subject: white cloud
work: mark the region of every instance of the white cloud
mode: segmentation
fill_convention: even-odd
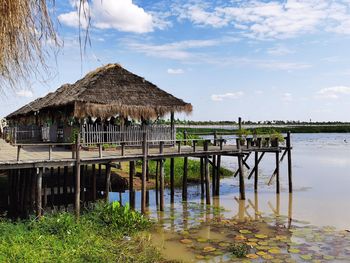
[[[214,101],[223,101],[225,99],[237,99],[244,95],[245,94],[241,91],[239,91],[235,92],[222,94],[215,94],[211,95],[211,99]]]
[[[188,40],[168,43],[166,44],[149,44],[134,42],[128,42],[124,43],[130,48],[138,52],[140,52],[150,56],[180,60],[192,59],[194,55],[191,50],[204,48],[216,46],[229,41],[235,41],[234,39],[228,40],[230,39],[209,39],[207,40]]]
[[[275,1],[252,0],[248,1],[234,1],[230,4],[226,3],[221,5],[214,1],[192,1],[188,3],[181,2],[175,5],[175,10],[180,20],[186,19],[197,25],[204,26],[219,27],[232,26],[247,36],[260,39],[277,39],[290,38],[302,34],[322,31],[334,32],[340,34],[350,34],[350,2],[346,0],[333,1],[325,0],[297,0]]]
[[[144,33],[151,32],[158,26],[151,14],[147,12],[142,8],[133,3],[132,0],[92,0],[90,5],[86,4],[85,9],[91,16],[91,24],[95,27],[101,29],[114,29],[125,32]],[[79,19],[78,10],[59,15],[59,21],[64,24],[69,26],[76,27],[79,25]],[[81,15],[81,24],[83,27],[88,24],[84,15]],[[76,3],[72,5],[76,10]]]
[[[276,56],[281,56],[290,54],[294,53],[294,51],[286,47],[279,45],[273,47],[268,49],[267,52],[268,54]]]
[[[184,70],[180,68],[179,69],[175,69],[169,68],[167,71],[168,74],[176,74],[174,75],[179,74],[183,74],[184,72]]]
[[[33,94],[31,90],[23,89],[21,90],[16,91],[16,95],[19,97],[24,97],[29,98],[33,97]]]
[[[350,87],[344,86],[334,86],[332,87],[324,88],[320,90],[316,93],[316,97],[320,98],[329,99],[338,99],[340,96],[345,95],[350,95]]]

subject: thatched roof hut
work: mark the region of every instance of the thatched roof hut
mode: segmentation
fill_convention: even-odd
[[[190,113],[192,110],[192,105],[160,89],[155,85],[141,77],[130,72],[118,64],[108,64],[89,73],[84,77],[73,84],[65,84],[54,92],[48,94],[44,97],[35,100],[17,110],[6,117],[8,119],[24,118],[27,116],[32,116],[36,113],[47,112],[64,108],[66,112],[69,111],[73,117],[79,119],[89,117],[95,117],[106,118],[117,115],[134,119],[150,119],[159,117],[172,112],[183,112]]]

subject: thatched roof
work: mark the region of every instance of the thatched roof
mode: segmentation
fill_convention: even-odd
[[[139,119],[143,118],[147,119],[165,115],[171,112],[184,112],[188,113],[192,111],[192,105],[183,101],[160,89],[155,85],[141,77],[129,72],[118,64],[108,64],[89,73],[83,78],[72,84],[65,84],[54,92],[46,95],[45,97],[37,99],[7,116],[7,118],[13,118],[17,116],[30,115],[37,111],[48,110],[54,108],[60,108],[72,105],[74,117],[79,118],[84,118],[88,116],[106,118],[118,115]]]

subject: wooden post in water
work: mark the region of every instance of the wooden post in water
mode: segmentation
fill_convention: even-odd
[[[215,185],[216,187],[215,191],[217,196],[220,195],[220,177],[221,161],[221,155],[218,155],[217,157],[217,161],[216,168],[217,166],[216,173],[216,181]]]
[[[240,116],[238,119],[238,127],[240,131],[242,128],[242,119]]]
[[[211,202],[210,197],[210,185],[209,168],[209,162],[208,155],[206,155],[204,160],[205,172],[205,184],[206,200],[206,204],[210,205]],[[209,141],[205,141],[204,144],[204,151],[208,151],[208,145]]]
[[[204,173],[205,175],[204,168],[204,161],[203,157],[200,157],[200,176],[201,192],[201,196],[204,197],[204,188],[205,190],[204,183],[205,179],[204,178]]]
[[[238,156],[238,160],[239,174],[239,182],[240,196],[240,200],[245,200],[245,190],[244,175],[243,159],[243,156],[241,152],[241,146],[239,142],[239,139],[237,139],[237,148],[239,151],[240,152]]]
[[[134,189],[133,188],[133,179],[135,175],[135,161],[130,161],[129,164],[129,201],[130,205],[134,208],[132,205],[133,204],[132,200],[133,200]]]
[[[85,201],[85,177],[86,179],[85,175],[87,172],[87,167],[86,165],[82,165],[81,168],[81,175],[80,173],[81,179],[80,178],[81,184],[81,190],[80,188],[81,194],[81,202],[84,207]]]
[[[254,174],[254,192],[257,193],[258,187],[258,176],[259,170],[258,172],[259,158],[259,153],[256,149],[255,154],[255,162],[254,171],[255,169]]]
[[[182,199],[183,201],[187,201],[187,185],[188,169],[188,157],[184,157],[183,175],[182,190]]]
[[[276,193],[279,194],[280,192],[280,167],[279,162],[280,164],[279,155],[279,150],[277,150],[275,154],[276,160]],[[278,145],[278,140],[276,137],[277,148],[279,148]]]
[[[36,185],[37,189],[36,206],[36,215],[39,219],[42,215],[42,183],[43,171],[43,167],[39,168],[39,172],[37,176],[37,181]]]
[[[143,132],[142,151],[143,155],[142,170],[142,175],[141,194],[141,212],[144,213],[145,213],[146,209],[146,180],[147,160],[148,156],[147,149],[147,135],[146,131]]]
[[[78,219],[80,215],[80,170],[81,172],[80,163],[80,131],[79,131],[77,136],[76,143],[76,163],[75,168],[76,172],[75,177],[75,214]]]
[[[156,201],[156,205],[160,204],[159,203],[158,200],[159,202],[159,165],[160,161],[158,160],[156,160],[156,167],[155,182],[155,193]]]
[[[68,166],[64,166],[63,184],[63,188],[64,202],[65,209],[67,210],[68,205],[67,188],[68,171]]]
[[[172,158],[170,160],[170,184],[171,190],[170,188],[171,196],[171,203],[174,203],[174,200],[175,188],[174,182],[175,178],[174,180],[175,174],[174,175],[175,165],[175,160],[176,159]]]
[[[91,181],[92,180],[91,184],[92,184],[91,188],[92,192],[92,200],[93,202],[96,201],[97,197],[97,193],[96,189],[97,185],[96,176],[96,166],[94,163],[92,166],[92,177]]]
[[[293,192],[292,175],[292,168],[291,151],[291,135],[290,131],[287,132],[286,145],[288,150],[287,154],[288,162],[288,175],[289,189],[289,193],[291,193]]]
[[[164,211],[164,186],[165,188],[164,181],[164,161],[166,160],[161,159],[159,165],[160,163],[160,175],[159,173],[160,179],[160,211]],[[160,143],[160,154],[162,154],[164,150],[164,143],[162,140]]]
[[[109,199],[109,194],[111,186],[111,166],[108,162],[108,164],[106,164],[106,179],[105,194],[105,198],[108,203]]]

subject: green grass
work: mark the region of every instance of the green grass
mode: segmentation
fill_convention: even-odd
[[[90,210],[81,215],[79,222],[75,219],[74,215],[65,212],[47,215],[38,220],[29,220],[13,222],[6,219],[0,220],[0,262],[157,262],[161,261],[160,254],[154,247],[150,245],[150,235],[145,232],[151,225],[149,220],[137,212],[130,210],[128,206],[123,207],[116,203],[109,204],[103,203],[98,203]],[[130,240],[122,237],[130,235]]]
[[[191,183],[199,183],[200,181],[200,161],[196,160],[188,159],[188,182]],[[175,158],[175,166],[174,170],[175,174],[175,187],[179,187],[182,186],[184,158]],[[165,161],[164,167],[165,179],[165,183],[168,184],[170,183],[170,158]],[[150,175],[154,176],[156,173],[156,162],[154,161],[150,161],[149,164],[149,169]],[[222,177],[232,176],[233,172],[225,168],[221,167],[220,172],[221,170]],[[210,169],[210,174],[212,170],[213,169]]]

